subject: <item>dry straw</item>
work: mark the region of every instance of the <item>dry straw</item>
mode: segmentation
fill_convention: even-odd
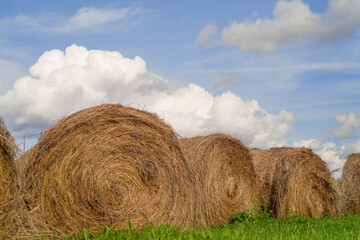
[[[17,148],[12,137],[10,133],[7,129],[1,117],[0,120],[0,206],[2,206],[6,201],[8,197],[9,193],[9,187],[14,175],[14,170],[13,161],[16,156],[16,152]]]
[[[5,229],[6,223],[7,210],[9,209],[11,188],[13,187],[15,176],[16,174],[13,160],[14,160],[19,150],[16,145],[10,133],[7,129],[1,117],[0,118],[0,238],[4,238],[7,234]]]
[[[258,200],[258,187],[254,170],[248,150],[239,140],[223,134],[213,134],[211,135],[180,139],[180,147],[191,169],[195,180],[194,185],[197,197],[195,205],[196,223],[201,225],[212,226],[230,221],[232,214],[250,209],[255,206],[251,200]]]
[[[22,211],[28,211],[18,220],[13,220],[19,236],[32,237],[40,236],[42,232],[54,234],[75,233],[88,226],[90,231],[94,231],[100,226],[107,225],[114,226],[118,229],[124,228],[128,219],[134,226],[139,225],[140,229],[150,224],[156,225],[162,223],[180,227],[184,226],[192,220],[193,216],[192,204],[193,194],[190,172],[178,145],[177,136],[170,126],[166,124],[155,115],[147,112],[115,104],[106,104],[82,110],[63,119],[50,129],[40,138],[38,143],[18,160],[18,165],[23,177],[19,179],[20,183],[21,195],[25,196],[22,203]]]
[[[334,215],[339,215],[339,208],[338,204],[340,200],[338,186],[328,170],[324,161],[323,161],[309,149],[303,148],[291,148],[284,147],[280,148],[273,148],[269,150],[249,149],[253,158],[255,170],[263,180],[262,192],[263,196],[263,201],[267,202],[275,217],[281,217],[285,216],[290,212],[309,217],[321,217],[325,214]]]
[[[343,196],[344,194],[344,212],[349,213],[360,212],[360,153],[356,153],[348,156],[347,160],[344,165],[343,169],[341,185]]]

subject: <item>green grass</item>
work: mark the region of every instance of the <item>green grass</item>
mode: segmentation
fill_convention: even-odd
[[[141,231],[137,230],[131,230],[131,225],[128,221],[127,229],[119,231],[109,227],[105,227],[99,230],[97,234],[91,234],[85,229],[75,237],[62,237],[57,239],[70,240],[91,240],[140,239],[219,239],[360,239],[360,215],[354,214],[349,214],[337,218],[325,216],[323,219],[313,219],[295,216],[288,217],[277,219],[271,218],[269,213],[263,212],[259,214],[253,214],[254,210],[251,212],[244,212],[233,215],[233,222],[225,225],[211,228],[190,229],[185,231],[179,231],[166,225],[162,225],[158,227],[150,227]]]

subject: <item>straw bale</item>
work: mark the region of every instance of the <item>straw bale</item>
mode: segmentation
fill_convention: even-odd
[[[11,227],[18,230],[17,234],[25,238],[40,236],[43,232],[63,235],[65,231],[71,235],[86,227],[95,232],[99,226],[110,225],[122,230],[126,225],[126,221],[130,220],[134,228],[138,225],[140,229],[150,224],[157,225],[161,223],[182,227],[191,222],[192,218],[193,195],[190,172],[178,145],[177,136],[169,125],[165,123],[155,115],[144,111],[116,104],[104,104],[79,111],[61,120],[44,134],[36,145],[27,152],[18,160],[17,165],[21,173],[20,184],[21,193],[24,197],[21,206],[23,215],[20,220],[13,220],[16,225]]]
[[[180,146],[194,177],[194,186],[197,198],[195,204],[196,224],[208,226],[212,226],[230,221],[233,214],[251,209],[255,206],[252,200],[257,201],[259,196],[257,180],[251,159],[248,150],[239,140],[224,134],[212,134],[205,136],[199,136],[191,138],[184,138],[179,140]]]
[[[251,149],[250,150],[254,163],[255,170],[262,179],[263,184],[262,189],[263,201],[267,202],[269,209],[272,210],[275,217],[281,217],[285,216],[289,213],[296,213],[302,216],[309,217],[321,217],[325,214],[334,215],[339,215],[339,206],[340,196],[338,186],[328,170],[324,161],[309,149],[303,148],[294,148],[282,147],[280,148],[273,148],[269,150]]]
[[[13,160],[14,160],[19,150],[16,145],[13,138],[10,133],[7,129],[1,117],[0,118],[0,238],[7,236],[5,228],[5,218],[7,210],[9,207],[10,199],[10,195],[11,189],[14,183],[15,176],[16,174]]]
[[[344,165],[342,175],[341,187],[344,198],[344,203],[343,210],[347,213],[351,213],[360,212],[360,153],[355,153],[348,156],[347,160]]]

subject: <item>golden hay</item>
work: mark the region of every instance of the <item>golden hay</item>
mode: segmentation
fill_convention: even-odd
[[[15,159],[18,149],[10,133],[7,129],[1,117],[0,118],[0,239],[7,235],[5,228],[4,230],[5,224],[5,220],[6,212],[9,206],[11,189],[13,185],[16,173],[13,160]]]
[[[18,234],[32,237],[39,236],[44,232],[54,234],[75,233],[88,226],[90,231],[94,231],[100,226],[107,225],[114,226],[118,229],[124,228],[127,220],[131,221],[133,228],[137,225],[142,228],[150,224],[158,225],[160,223],[181,227],[191,222],[193,218],[193,191],[191,187],[191,178],[189,169],[179,148],[176,135],[170,126],[166,124],[155,115],[147,112],[115,104],[106,104],[79,111],[63,119],[50,129],[40,138],[38,143],[20,158],[17,165],[21,168],[21,194],[25,196],[22,208],[28,211],[21,220],[15,220]]]
[[[255,170],[263,180],[262,193],[263,191],[263,200],[269,204],[269,209],[272,210],[275,217],[282,217],[291,212],[295,212],[301,216],[312,217],[321,217],[325,214],[334,215],[339,215],[339,208],[338,204],[340,200],[338,186],[328,170],[325,163],[315,154],[310,149],[302,148],[291,148],[284,147],[280,148],[273,148],[269,150],[251,149],[250,150],[254,163]]]
[[[9,192],[9,185],[14,174],[13,160],[15,159],[16,155],[16,146],[12,137],[10,133],[7,129],[1,118],[0,119],[0,206],[2,206],[6,200],[8,196]]]
[[[352,154],[348,156],[347,160],[344,165],[342,175],[342,180],[341,185],[342,191],[344,198],[344,212],[349,213],[360,212],[360,153],[355,153],[357,154]]]
[[[256,176],[248,150],[239,140],[223,134],[213,134],[211,135],[180,139],[179,141],[181,149],[187,161],[195,180],[194,186],[197,198],[195,204],[196,224],[208,226],[212,226],[230,221],[233,214],[250,209],[254,206],[252,200],[258,201],[259,189],[256,180]]]

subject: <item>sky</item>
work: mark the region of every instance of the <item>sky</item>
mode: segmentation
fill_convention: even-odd
[[[79,0],[49,1],[1,0],[0,7],[0,113],[22,149],[26,150],[37,141],[39,135],[63,117],[84,108],[105,103],[118,103],[156,113],[174,128],[181,138],[220,132],[239,138],[248,146],[265,149],[282,146],[310,148],[324,160],[335,177],[339,178],[347,155],[360,151],[360,0],[311,0],[173,1],[149,1]]]

